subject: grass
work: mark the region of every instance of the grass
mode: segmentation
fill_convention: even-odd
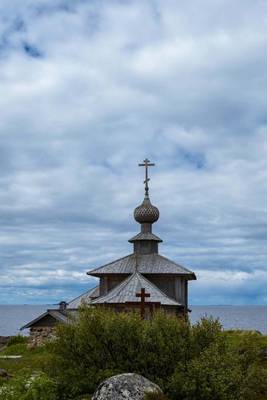
[[[22,357],[18,359],[0,359],[0,368],[4,369],[11,375],[15,377],[21,374],[22,370],[23,371],[31,373],[41,371],[46,361],[48,356],[45,347],[40,347],[32,349],[27,349],[27,343],[18,343],[2,348],[0,351],[0,355],[21,355]],[[6,383],[6,379],[0,377],[0,385]]]
[[[229,340],[231,344],[237,345],[241,343],[244,339],[247,339],[253,341],[261,347],[267,349],[267,337],[266,335],[262,335],[261,333],[257,331],[241,330],[229,330],[225,331],[225,334]]]

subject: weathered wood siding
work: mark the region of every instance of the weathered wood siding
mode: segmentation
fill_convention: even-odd
[[[113,274],[115,275],[101,277],[100,280],[100,296],[107,294],[107,293],[119,284],[129,276],[129,275],[119,275]]]
[[[118,285],[123,281],[126,279],[127,279],[128,276],[114,275],[116,276],[108,277],[108,292]]]
[[[172,298],[175,298],[175,287],[174,278],[169,276],[159,275],[146,275],[144,276],[154,284],[167,295]]]
[[[188,293],[187,289],[188,285],[187,279],[183,278],[185,277],[166,275],[145,275],[147,279],[148,279],[153,283],[168,296],[175,299],[181,304],[187,306],[188,301],[187,296],[188,298]]]

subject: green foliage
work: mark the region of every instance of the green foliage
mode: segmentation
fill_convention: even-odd
[[[267,395],[267,382],[266,375],[267,371],[260,364],[260,356],[259,349],[253,341],[244,340],[242,344],[239,341],[239,346],[234,346],[226,340],[226,336],[220,333],[213,342],[199,353],[198,356],[192,358],[185,367],[180,365],[170,379],[168,389],[172,399],[199,400],[255,400]]]
[[[47,370],[57,377],[62,389],[62,393],[66,393],[66,398],[71,398],[76,396],[81,393],[92,393],[99,382],[113,374],[138,369],[141,362],[141,346],[142,322],[138,316],[133,314],[122,314],[118,317],[115,313],[108,313],[103,310],[89,309],[83,307],[78,323],[71,325],[62,325],[58,327],[57,338],[54,342],[48,344],[54,357]]]
[[[193,326],[173,316],[169,316],[161,312],[157,313],[151,321],[142,321],[138,314],[115,313],[102,309],[84,308],[80,310],[79,320],[71,325],[59,325],[56,340],[41,347],[29,350],[20,338],[1,351],[2,355],[22,354],[22,359],[0,359],[0,366],[14,376],[9,382],[3,379],[0,383],[0,400],[45,400],[90,399],[89,393],[93,393],[97,385],[104,379],[114,374],[126,372],[136,372],[158,384],[166,394],[147,394],[146,400],[180,400],[267,400],[267,368],[263,368],[265,361],[262,357],[262,349],[267,348],[267,337],[255,332],[234,331],[224,332],[217,320],[204,318]]]
[[[50,345],[54,357],[49,368],[56,376],[62,387],[62,392],[74,396],[82,392],[88,393],[93,392],[97,384],[113,374],[127,372],[135,372],[145,376],[163,387],[169,375],[174,371],[178,358],[184,358],[186,349],[186,339],[188,335],[188,325],[182,321],[178,322],[176,317],[167,317],[162,313],[157,313],[152,321],[142,321],[138,314],[118,314],[104,310],[83,308],[78,322],[74,325],[62,326],[58,327],[57,340]],[[69,382],[76,382],[70,386]]]
[[[15,379],[13,379],[11,383],[4,385],[0,387],[0,399],[3,400],[56,400],[59,398],[55,381],[46,375],[42,373],[37,375],[27,376],[23,375]]]
[[[235,400],[239,399],[238,394],[240,390],[241,380],[241,373],[238,361],[235,355],[228,351],[220,345],[214,343],[200,353],[198,357],[191,359],[185,368],[180,365],[170,379],[169,391],[174,399],[179,398],[197,400]]]
[[[17,335],[12,337],[11,337],[7,344],[7,347],[14,346],[12,345],[19,344],[26,344],[28,340],[27,337],[21,335]]]
[[[226,336],[229,343],[235,346],[237,346],[245,340],[252,343],[252,342],[256,344],[258,348],[266,349],[267,347],[267,336],[263,335],[259,332],[258,331],[238,330],[229,330],[224,332]]]
[[[218,319],[214,319],[211,317],[209,318],[201,318],[201,320],[191,327],[191,344],[193,352],[197,355],[214,343],[223,341],[222,331],[222,327]]]
[[[6,355],[21,355],[27,352],[27,345],[23,343],[19,343],[11,345],[8,347],[4,348],[4,349],[1,353],[1,354]]]
[[[132,372],[141,374],[159,385],[171,400],[255,400],[267,395],[267,386],[266,371],[260,365],[260,345],[246,336],[239,339],[237,343],[231,340],[222,330],[221,326],[217,320],[203,318],[200,322],[193,326],[173,316],[167,315],[162,312],[157,312],[151,321],[144,321],[140,319],[139,315],[131,313],[115,313],[108,310],[83,307],[80,311],[80,316],[74,324],[58,326],[56,341],[47,345],[51,355],[51,359],[47,366],[47,373],[56,379],[61,395],[60,400],[72,399],[84,393],[93,393],[97,385],[104,379],[117,373]]]

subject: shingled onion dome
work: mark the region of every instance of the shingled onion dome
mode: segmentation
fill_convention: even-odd
[[[134,244],[134,253],[145,254],[158,253],[158,243],[163,241],[160,238],[152,233],[152,224],[159,219],[159,212],[158,208],[151,204],[150,200],[148,195],[146,195],[141,205],[135,208],[134,213],[134,217],[137,222],[141,224],[141,232],[128,241]]]
[[[158,208],[152,205],[148,196],[145,196],[144,200],[143,200],[142,204],[135,208],[134,212],[134,216],[135,220],[141,224],[146,223],[152,224],[158,220],[159,218],[159,212]]]

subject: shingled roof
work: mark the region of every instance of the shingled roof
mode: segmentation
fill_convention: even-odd
[[[93,288],[79,296],[75,298],[68,303],[68,308],[75,309],[82,305],[83,304],[89,304],[91,303],[93,299],[97,298],[99,295],[99,286],[97,286]]]
[[[140,254],[139,253],[137,257],[136,254],[131,254],[119,259],[100,267],[87,272],[88,275],[99,277],[103,275],[114,274],[132,274],[136,271],[136,266],[138,263],[138,271],[142,274],[170,274],[181,275],[185,276],[189,280],[196,280],[195,273],[182,266],[157,253],[152,254]]]
[[[148,280],[137,271],[130,276],[112,290],[105,295],[99,297],[91,302],[92,305],[97,304],[103,304],[107,303],[114,304],[120,304],[128,302],[138,302],[138,298],[136,297],[136,293],[140,292],[141,288],[144,288],[146,292],[150,294],[150,297],[146,299],[146,303],[159,302],[163,305],[176,306],[181,306],[181,304],[169,297],[158,288],[154,284]]]
[[[60,322],[67,323],[69,319],[68,315],[65,314],[60,311],[58,310],[60,309],[48,309],[48,310],[31,321],[19,329],[22,330],[27,328],[31,328],[30,327],[38,322],[48,316],[52,317],[55,321]]]

